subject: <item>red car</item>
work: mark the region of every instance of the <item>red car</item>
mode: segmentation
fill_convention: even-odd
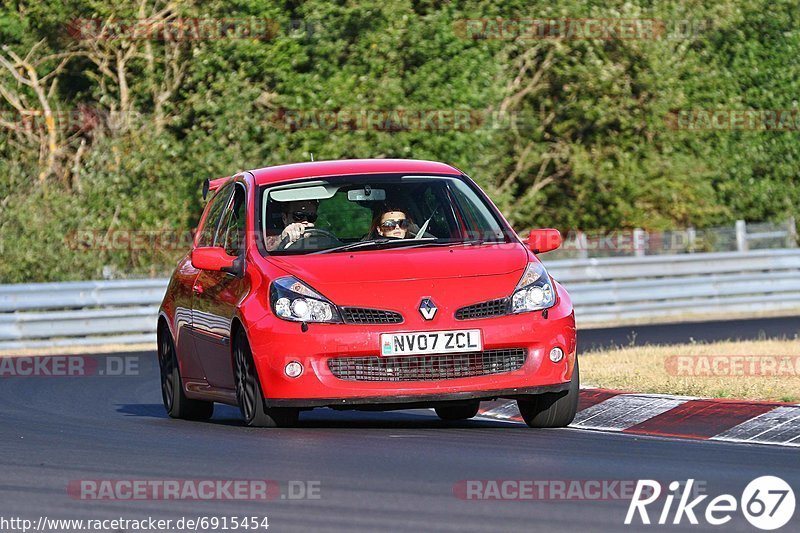
[[[296,422],[300,411],[320,407],[379,410],[430,407],[444,420],[463,420],[477,415],[481,400],[516,398],[522,416],[530,427],[560,427],[571,423],[577,408],[579,381],[574,314],[569,294],[549,275],[535,254],[558,248],[562,240],[557,230],[534,230],[523,243],[491,201],[469,177],[450,165],[426,161],[378,159],[313,162],[263,168],[204,183],[204,195],[213,192],[202,216],[192,250],[178,263],[160,309],[157,332],[163,402],[171,418],[210,419],[215,402],[238,406],[249,426],[288,426]]]

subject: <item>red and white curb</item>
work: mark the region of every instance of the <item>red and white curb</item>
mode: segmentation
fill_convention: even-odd
[[[603,389],[581,389],[578,412],[570,427],[584,429],[643,435],[800,447],[800,405],[771,402],[756,402],[735,400],[705,399],[691,397],[654,394],[627,393]],[[503,400],[483,403],[479,416],[485,418],[523,422],[514,401]]]

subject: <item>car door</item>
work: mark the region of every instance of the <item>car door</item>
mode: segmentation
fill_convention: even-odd
[[[174,339],[180,365],[181,376],[185,380],[194,381],[205,378],[204,371],[197,356],[192,325],[191,311],[193,296],[193,285],[200,271],[192,265],[190,255],[186,256],[179,264],[174,274],[168,292],[172,297],[174,309]]]
[[[193,329],[198,356],[203,367],[208,384],[213,387],[234,390],[234,385],[231,352],[231,323],[237,311],[237,306],[247,293],[248,288],[245,279],[226,272],[201,270],[195,281],[192,308]],[[223,247],[229,255],[238,256],[245,252],[246,189],[243,181],[230,185],[230,192],[225,198],[225,205],[212,239],[208,234],[200,239],[197,245]]]
[[[191,253],[179,264],[175,277],[176,285],[175,318],[176,347],[181,363],[181,374],[183,379],[195,382],[199,380],[205,381],[205,372],[197,352],[197,345],[192,312],[195,283],[201,271],[192,264]],[[205,208],[198,227],[198,234],[196,240],[196,246],[211,246],[232,191],[232,185],[215,193],[211,198]]]

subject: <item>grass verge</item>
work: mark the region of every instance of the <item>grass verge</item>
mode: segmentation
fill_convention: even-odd
[[[151,343],[129,344],[114,344],[98,345],[76,346],[53,346],[37,348],[26,348],[8,349],[0,350],[0,357],[28,357],[58,355],[101,355],[128,352],[151,351],[155,352],[157,347],[155,341]]]
[[[585,385],[635,392],[656,393],[715,398],[779,401],[793,403],[800,402],[800,340],[763,340],[754,341],[658,346],[628,347],[581,354],[581,378]]]

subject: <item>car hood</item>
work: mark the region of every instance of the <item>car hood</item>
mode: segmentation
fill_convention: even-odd
[[[271,261],[282,269],[311,284],[350,283],[365,283],[410,280],[460,278],[497,275],[516,272],[524,268],[528,261],[528,254],[520,244],[500,244],[466,245],[405,249],[398,249],[287,256],[271,256]]]
[[[339,305],[366,305],[385,308],[390,303],[385,300],[390,294],[395,300],[408,290],[418,304],[418,294],[450,293],[454,300],[473,302],[508,295],[516,285],[529,259],[527,251],[520,243],[462,245],[409,249],[384,250],[270,257],[271,262],[288,273],[300,279]]]

